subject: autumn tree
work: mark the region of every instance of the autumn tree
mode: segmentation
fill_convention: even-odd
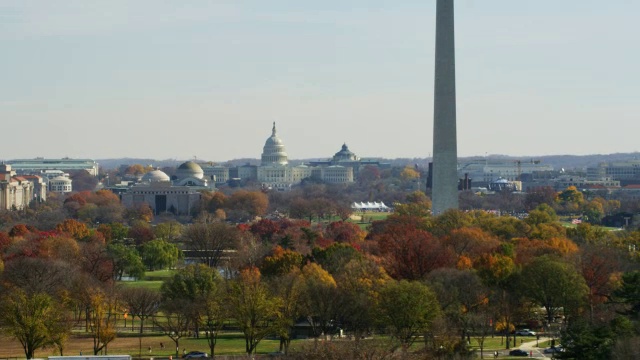
[[[332,327],[331,321],[334,319],[338,310],[336,301],[337,291],[337,285],[333,276],[320,266],[314,263],[309,263],[302,268],[302,283],[303,295],[302,300],[303,312],[312,327],[313,333],[317,337],[323,334],[327,334]]]
[[[239,277],[229,283],[227,302],[228,304],[231,317],[236,320],[245,338],[245,349],[247,354],[253,354],[259,342],[274,330],[274,324],[278,314],[278,310],[281,305],[281,300],[270,295],[267,287],[261,280],[260,273],[257,268],[249,268],[240,272]]]
[[[366,234],[358,225],[350,222],[340,221],[335,221],[337,222],[332,222],[327,225],[324,231],[325,238],[333,240],[337,242],[346,243],[357,243],[365,239]]]
[[[360,346],[359,339],[365,334],[374,328],[376,324],[376,303],[379,296],[380,289],[391,279],[383,268],[370,257],[353,258],[342,267],[339,273],[336,273],[335,278],[338,288],[338,297],[337,295],[338,306],[337,317],[342,326],[355,335],[356,343],[356,347]]]
[[[277,246],[273,250],[271,255],[267,256],[263,261],[260,268],[260,271],[265,277],[270,276],[280,276],[288,274],[295,268],[300,269],[303,263],[303,257],[300,253]]]
[[[455,259],[454,255],[451,250],[443,246],[440,240],[432,235],[428,232],[404,227],[391,227],[378,237],[378,243],[381,255],[384,257],[384,262],[385,268],[390,275],[397,279],[417,280],[422,279],[431,271],[438,268],[450,266],[454,263]]]
[[[117,315],[119,307],[119,299],[113,291],[94,288],[90,293],[89,331],[93,341],[93,349],[94,355],[98,355],[102,350],[107,351],[108,344],[114,340],[117,336],[116,329]]]
[[[499,245],[499,241],[489,234],[478,228],[470,228],[467,227],[459,229],[454,229],[449,235],[444,238],[444,244],[452,249],[459,261],[463,257],[470,259],[475,259],[486,253],[488,253],[495,249]]]
[[[52,331],[65,331],[58,324],[63,324],[67,322],[64,312],[64,308],[50,296],[44,293],[28,293],[18,288],[10,291],[4,295],[0,301],[0,322],[5,333],[19,341],[23,348],[27,359],[34,359],[36,350],[54,344],[54,339],[61,338],[61,334],[57,334]]]
[[[90,235],[90,231],[85,223],[72,219],[67,219],[61,223],[56,226],[56,230],[63,233],[66,233],[76,239],[80,240],[84,239]]]
[[[136,246],[140,246],[154,239],[155,239],[155,235],[151,226],[149,223],[142,221],[135,221],[132,226],[128,230],[127,237],[133,239],[136,245]]]
[[[479,310],[487,306],[489,297],[489,289],[482,283],[480,278],[474,272],[467,270],[445,269],[438,269],[429,274],[428,280],[430,287],[435,293],[443,312],[452,324],[459,330],[462,344],[471,339],[466,339],[473,327],[473,323],[476,314],[481,313]]]
[[[264,193],[257,191],[252,191],[240,190],[233,193],[227,200],[225,209],[227,213],[227,216],[236,220],[248,220],[265,214],[268,207],[268,197]]]
[[[281,274],[276,277],[268,278],[269,286],[274,296],[280,299],[280,305],[275,322],[275,330],[280,339],[280,351],[286,354],[289,352],[289,347],[294,335],[293,329],[296,322],[302,314],[303,284],[301,272],[298,267],[292,267],[288,273]]]
[[[362,258],[362,254],[355,248],[352,245],[344,243],[335,243],[325,248],[321,248],[317,247],[312,250],[312,256],[315,262],[319,264],[324,269],[333,274],[339,274],[343,272],[347,264],[353,260],[358,260]]]
[[[595,307],[611,298],[611,294],[614,289],[614,277],[623,269],[624,257],[623,253],[616,249],[607,246],[599,245],[585,245],[580,248],[580,255],[578,259],[578,268],[585,281],[588,291],[589,314],[592,321],[594,317]]]

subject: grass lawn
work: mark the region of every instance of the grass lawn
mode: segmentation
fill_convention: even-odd
[[[140,287],[152,289],[159,290],[164,280],[170,277],[175,273],[174,269],[170,270],[166,270],[147,271],[143,280],[131,281],[121,281],[117,283],[127,287]]]
[[[114,355],[121,354],[127,354],[135,356],[139,354],[144,357],[162,357],[175,356],[175,344],[167,335],[146,335],[139,337],[134,334],[128,334],[118,337],[108,345],[108,354]],[[216,354],[223,354],[228,355],[245,353],[245,344],[243,335],[239,333],[226,333],[221,335],[216,346]],[[75,335],[70,338],[66,346],[64,355],[79,355],[81,351],[83,355],[93,355],[93,339],[84,335]],[[24,358],[24,352],[19,342],[12,338],[2,335],[0,339],[0,358]],[[210,353],[206,339],[182,338],[179,342],[180,349],[178,353],[181,357],[183,348],[186,352],[197,350]],[[266,340],[261,341],[256,349],[259,355],[279,351],[279,340]],[[51,348],[36,350],[36,357],[41,358],[53,355],[59,355]],[[159,346],[162,342],[164,349]],[[148,351],[151,346],[151,352]]]

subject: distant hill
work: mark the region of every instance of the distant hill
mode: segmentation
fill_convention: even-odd
[[[488,155],[487,158],[496,159],[508,159],[525,161],[534,160],[540,160],[542,163],[551,165],[556,169],[570,169],[583,170],[589,167],[595,166],[600,162],[624,161],[636,159],[640,159],[640,152],[633,153],[600,154],[586,155],[561,155],[539,156],[523,156],[517,157],[513,156],[496,154]],[[96,160],[103,169],[116,169],[121,165],[142,164],[160,168],[167,167],[176,167],[187,160],[168,159],[160,160],[144,158],[117,158],[113,159],[102,159]],[[389,163],[393,166],[417,165],[425,169],[432,158],[399,158],[393,159],[377,158],[384,163]],[[259,165],[261,160],[254,158],[243,158],[241,159],[235,159],[224,162],[216,162],[219,164],[228,164],[234,166],[248,164]],[[317,157],[312,159],[296,159],[290,160],[290,164],[306,163],[313,160],[317,160]],[[484,158],[484,156],[475,156],[473,157],[461,157],[458,159],[462,162],[480,158]],[[195,160],[198,162],[209,162],[205,160]]]

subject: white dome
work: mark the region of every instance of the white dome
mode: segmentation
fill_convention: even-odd
[[[282,140],[277,136],[276,132],[275,121],[273,124],[272,135],[267,139],[263,148],[263,151],[261,159],[262,161],[262,165],[288,165],[288,155]]]
[[[167,174],[160,170],[154,170],[147,173],[142,177],[141,181],[144,182],[152,183],[161,182],[170,182],[170,178]]]

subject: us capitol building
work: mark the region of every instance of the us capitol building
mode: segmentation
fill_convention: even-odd
[[[335,184],[350,183],[354,182],[361,168],[368,165],[377,167],[386,166],[375,159],[361,159],[348,149],[346,144],[330,159],[319,161],[311,161],[307,164],[290,165],[284,142],[278,137],[275,122],[272,128],[271,136],[265,141],[259,165],[246,165],[231,167],[209,163],[200,163],[205,175],[219,185],[223,184],[232,179],[247,180],[254,180],[260,183],[263,188],[284,191],[308,178],[320,180],[325,183]]]

